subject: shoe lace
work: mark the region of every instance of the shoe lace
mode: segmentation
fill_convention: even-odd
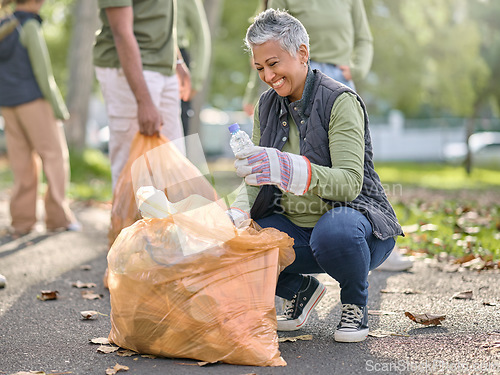
[[[342,309],[341,324],[342,328],[357,328],[361,322],[363,318],[363,313],[361,309],[357,305],[351,304],[344,304]]]
[[[283,316],[287,317],[288,318],[292,318],[294,310],[295,310],[295,302],[297,298],[297,294],[296,296],[295,294],[291,300],[284,300],[283,307]]]

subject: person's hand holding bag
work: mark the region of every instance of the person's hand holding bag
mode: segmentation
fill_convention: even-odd
[[[244,177],[247,184],[252,185],[276,185],[284,191],[299,195],[305,194],[309,188],[311,177],[311,168],[309,160],[304,156],[280,151],[274,148],[254,146],[254,147],[243,150],[235,155],[237,159],[235,163],[236,172],[239,177]]]

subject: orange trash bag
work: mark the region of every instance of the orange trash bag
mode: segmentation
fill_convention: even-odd
[[[216,201],[217,197],[214,189],[195,166],[190,163],[188,159],[181,154],[175,146],[176,141],[170,142],[164,135],[156,136],[148,136],[137,133],[132,141],[129,158],[118,179],[113,192],[110,226],[108,233],[108,244],[110,248],[122,229],[142,218],[137,206],[135,195],[138,187],[142,185],[151,185],[165,192],[171,201],[176,201],[195,193]]]
[[[164,192],[168,200],[168,213],[162,218],[144,218],[121,230],[108,253],[108,284],[111,301],[111,322],[110,341],[119,346],[142,353],[174,358],[187,358],[209,362],[222,362],[241,365],[270,366],[285,366],[286,362],[281,356],[278,343],[275,303],[275,290],[278,273],[294,261],[293,239],[274,228],[261,229],[250,225],[237,230],[226,213],[226,207],[195,166],[174,149],[161,147],[155,149],[161,162],[151,152],[147,153],[147,163],[140,161],[132,166],[134,190],[150,185]],[[172,167],[169,163],[178,163],[180,167]],[[158,161],[163,168],[153,167]],[[180,174],[171,173],[180,168]],[[199,192],[191,192],[196,186]]]

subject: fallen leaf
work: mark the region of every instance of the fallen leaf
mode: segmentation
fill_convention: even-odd
[[[462,264],[462,267],[471,269],[478,270],[483,269],[485,265],[485,263],[481,258],[477,257],[470,261]]]
[[[96,311],[81,311],[80,313],[83,319],[85,320],[89,320],[97,318],[97,317],[99,313]]]
[[[443,247],[444,246],[443,241],[439,238],[434,238],[432,241],[432,242],[434,245]]]
[[[465,299],[469,300],[473,298],[473,291],[469,290],[468,291],[458,292],[454,294],[451,298],[454,299]]]
[[[37,298],[43,301],[50,300],[54,300],[58,298],[57,295],[59,293],[56,289],[56,291],[52,291],[42,290],[40,295],[37,296]]]
[[[409,295],[414,294],[419,294],[423,293],[421,291],[408,289],[403,290],[399,290],[393,289],[395,290],[389,289],[383,289],[379,292],[384,293],[403,294]]]
[[[480,232],[480,227],[466,227],[465,229],[464,227],[464,232],[468,234],[476,234]]]
[[[427,313],[421,314],[413,314],[409,312],[405,312],[405,315],[415,322],[420,324],[427,325],[441,325],[441,321],[445,319],[447,315],[436,315]]]
[[[285,342],[287,341],[292,342],[296,342],[297,340],[301,340],[308,341],[313,339],[313,335],[299,335],[301,336],[289,337],[282,337],[278,338],[278,342]]]
[[[17,372],[13,374],[10,375],[31,375],[36,374],[43,375],[47,375],[45,372],[41,371],[30,371],[28,372],[23,371]]]
[[[198,363],[190,363],[178,362],[174,364],[177,364],[175,365],[190,366],[199,366]]]
[[[500,352],[500,341],[498,341],[491,343],[487,343],[480,346],[492,354]]]
[[[115,352],[121,348],[114,346],[101,345],[98,349],[97,347],[97,352],[103,353],[107,354]]]
[[[121,356],[122,357],[128,357],[133,356],[138,354],[137,352],[127,349],[123,350],[121,350],[117,351],[117,355]]]
[[[85,283],[79,280],[77,281],[72,283],[72,286],[78,288],[92,288],[97,286],[96,284],[91,282]]]
[[[436,231],[440,228],[436,225],[432,224],[425,224],[420,227],[420,231],[424,232],[427,231]]]
[[[468,262],[476,258],[477,257],[473,254],[467,254],[469,255],[464,255],[463,257],[456,259],[454,263],[459,264],[467,263]]]
[[[217,361],[212,362],[200,361],[201,362],[197,362],[197,365],[201,367],[204,366],[217,363]]]
[[[407,334],[402,334],[390,331],[382,330],[376,330],[368,332],[368,335],[374,337],[381,338],[390,336],[394,336],[409,337],[409,335]]]
[[[156,359],[157,357],[155,355],[143,354],[145,355],[141,355],[141,357],[146,358],[152,359]]]
[[[104,337],[98,337],[100,338],[96,338],[90,339],[90,342],[94,344],[107,345],[110,343],[108,338]]]
[[[368,310],[368,314],[371,315],[375,315],[379,316],[384,315],[389,315],[396,314],[395,312],[379,310]]]
[[[100,299],[104,296],[102,294],[98,294],[92,291],[88,290],[89,291],[82,291],[81,294],[84,299],[94,300],[95,299]]]
[[[129,370],[129,367],[116,363],[114,367],[112,368],[108,368],[106,371],[106,375],[113,375],[120,371],[125,371]]]

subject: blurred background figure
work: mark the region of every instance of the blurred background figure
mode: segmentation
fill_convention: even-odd
[[[268,4],[270,8],[287,10],[290,14],[299,19],[309,33],[311,48],[310,64],[312,69],[318,69],[332,78],[355,89],[354,81],[363,79],[369,72],[373,57],[373,41],[364,6],[363,0],[311,0],[306,2],[298,0],[269,0]]]
[[[11,3],[15,5],[14,11],[10,16],[3,20],[2,24],[15,20],[16,26],[5,33],[0,41],[0,108],[5,121],[5,132],[8,157],[14,180],[10,201],[11,227],[11,237],[17,237],[25,235],[32,231],[37,221],[36,209],[41,161],[47,184],[47,188],[44,199],[45,209],[45,223],[47,231],[72,230],[81,230],[80,226],[69,207],[66,195],[69,182],[69,153],[62,121],[69,119],[69,114],[53,75],[51,63],[46,44],[41,28],[42,20],[39,13],[45,0],[2,0],[2,9]]]
[[[301,21],[308,32],[311,46],[310,57],[310,65],[312,69],[317,69],[334,79],[355,89],[354,81],[363,79],[369,72],[373,57],[373,40],[362,0],[313,0],[305,2],[298,0],[268,0],[261,4],[261,9],[269,8],[285,10]],[[252,71],[244,98],[244,109],[247,114],[251,114],[260,94],[257,74]]]
[[[177,30],[178,42],[179,48],[183,58],[191,73],[191,94],[188,100],[182,100],[181,105],[181,116],[185,136],[190,134],[190,121],[196,114],[191,105],[191,100],[202,88],[207,76],[209,68],[211,56],[211,37],[206,15],[202,0],[184,0],[178,1]]]

